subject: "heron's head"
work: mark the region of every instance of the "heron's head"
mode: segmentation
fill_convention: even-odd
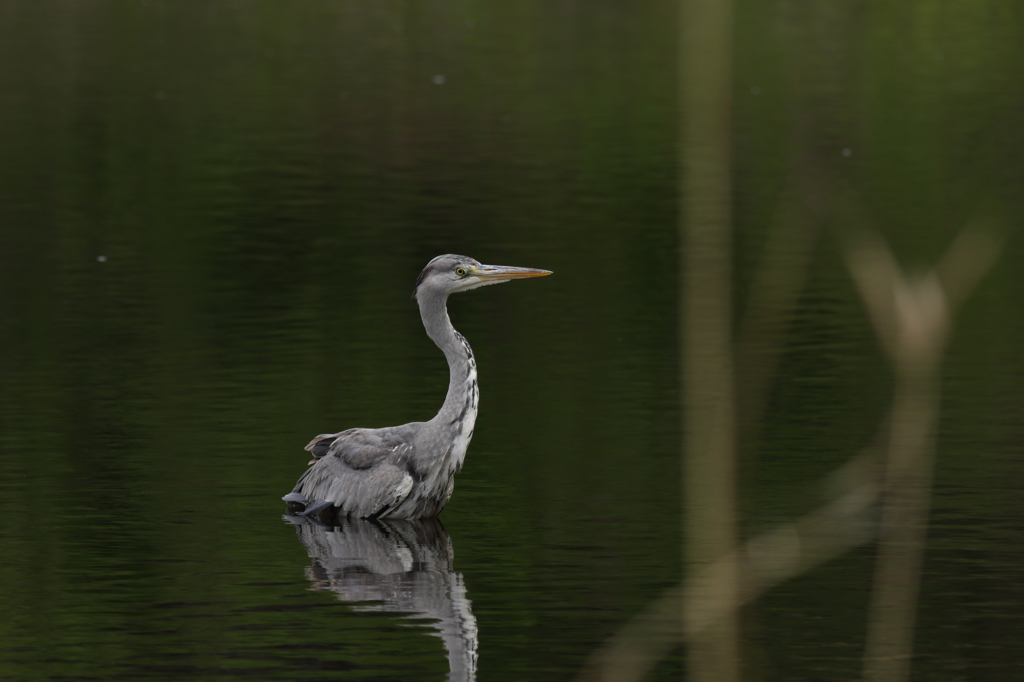
[[[545,270],[505,266],[485,265],[469,257],[452,254],[445,254],[432,259],[418,276],[414,289],[413,296],[418,300],[427,295],[444,296],[484,286],[522,278],[537,277],[549,275],[550,271]]]

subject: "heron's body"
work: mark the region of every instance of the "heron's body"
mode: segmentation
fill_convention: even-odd
[[[304,507],[304,513],[312,513],[332,507],[338,514],[368,518],[425,518],[437,516],[450,499],[454,488],[454,475],[461,469],[474,430],[479,400],[476,363],[470,344],[452,326],[446,310],[447,297],[452,293],[517,278],[543,276],[549,271],[484,265],[467,257],[448,254],[433,259],[420,274],[414,293],[427,334],[445,354],[449,364],[450,380],[446,398],[438,414],[429,421],[375,429],[358,428],[318,436],[305,448],[315,456],[311,467],[301,476],[292,493],[283,497],[289,504]]]

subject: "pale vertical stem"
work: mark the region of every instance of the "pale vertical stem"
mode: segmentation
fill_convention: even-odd
[[[731,0],[682,0],[681,94],[682,118],[680,246],[681,364],[683,393],[685,528],[686,566],[692,575],[734,550],[736,544],[735,431],[731,325],[731,191],[730,164],[732,11]],[[736,613],[738,578],[736,563],[729,564],[712,586],[691,597],[726,615],[693,637],[688,644],[688,681],[732,682],[739,679],[738,617]],[[680,617],[698,605],[684,605]]]
[[[904,371],[898,376],[886,467],[879,544],[871,599],[865,655],[864,682],[902,682],[909,680],[921,565],[925,545],[930,502],[935,426],[938,414],[938,393],[937,368],[929,367],[910,372]]]

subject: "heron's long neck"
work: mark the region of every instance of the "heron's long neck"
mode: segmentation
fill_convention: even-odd
[[[421,315],[427,334],[444,353],[448,361],[450,373],[450,382],[445,400],[438,414],[433,421],[439,425],[464,436],[472,434],[478,403],[478,396],[476,364],[471,347],[464,337],[455,330],[450,321],[446,307],[446,301],[444,299],[420,303]]]

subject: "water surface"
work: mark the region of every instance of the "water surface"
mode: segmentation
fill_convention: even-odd
[[[680,577],[682,550],[678,415],[676,5],[579,5],[564,2],[484,4],[305,2],[0,2],[0,315],[0,679],[446,679],[565,680],[619,626]],[[908,267],[931,264],[978,205],[994,200],[1008,224],[1021,223],[1021,26],[1015,4],[990,0],[935,16],[911,7],[904,14],[842,2],[812,11],[738,5],[734,102],[736,293],[740,312],[798,153],[810,147],[851,184],[876,226]],[[1017,679],[1024,668],[1024,505],[1024,361],[1020,241],[1013,238],[960,317],[946,357],[934,496],[917,625],[915,680]],[[551,269],[555,276],[459,295],[449,304],[453,323],[472,342],[480,368],[481,411],[469,456],[440,528],[328,530],[292,526],[280,501],[307,463],[302,447],[315,433],[427,419],[440,407],[448,377],[443,357],[424,335],[410,292],[417,273],[431,257],[460,252],[485,262]],[[754,534],[818,505],[820,479],[871,442],[889,407],[893,380],[832,237],[824,236],[813,253],[762,424],[740,471],[744,534]],[[760,680],[858,679],[874,550],[869,545],[772,591],[747,611],[743,645],[752,676]],[[656,670],[656,679],[679,679],[683,653],[677,652]]]

